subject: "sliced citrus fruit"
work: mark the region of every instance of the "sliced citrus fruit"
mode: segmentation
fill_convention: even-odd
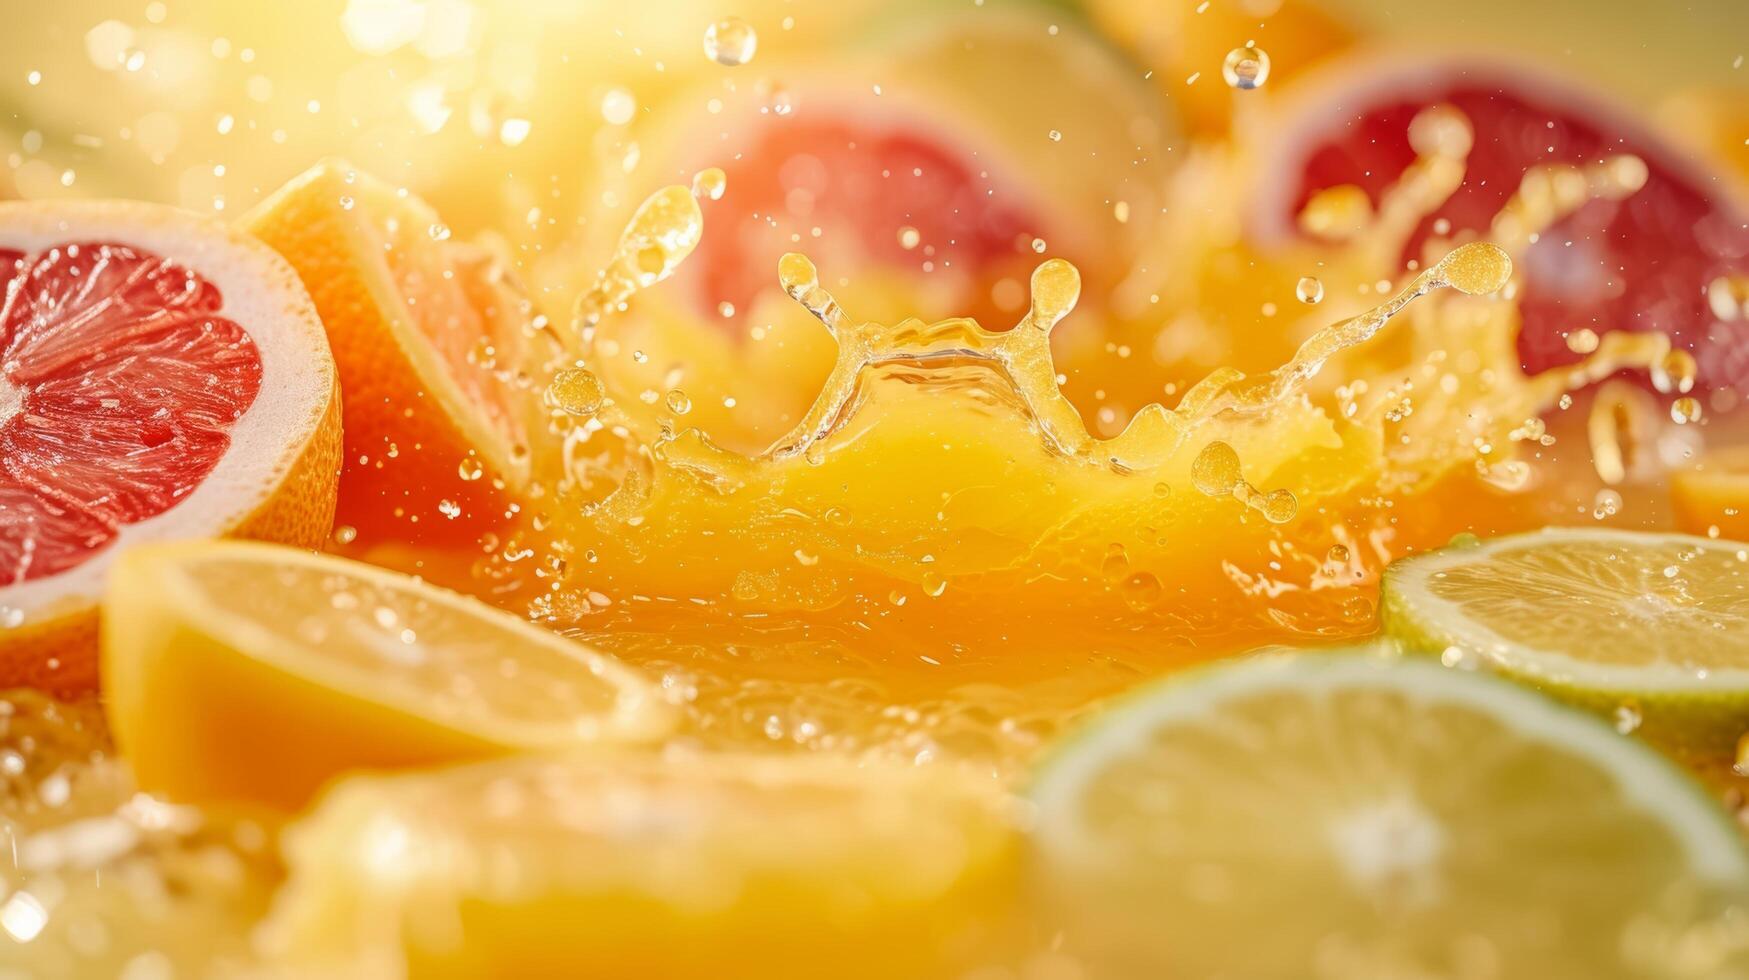
[[[1463,184],[1408,237],[1403,258],[1419,258],[1430,236],[1488,231],[1533,168],[1544,165],[1598,165],[1627,154],[1644,163],[1643,183],[1632,194],[1598,195],[1533,238],[1523,254],[1519,353],[1531,371],[1574,360],[1567,336],[1578,329],[1664,332],[1698,361],[1702,386],[1723,388],[1749,379],[1749,334],[1718,323],[1705,294],[1714,279],[1749,270],[1749,207],[1726,173],[1709,171],[1634,116],[1595,93],[1538,70],[1502,61],[1420,54],[1389,60],[1374,56],[1342,62],[1301,87],[1279,109],[1279,125],[1249,211],[1251,231],[1266,246],[1294,237],[1298,218],[1315,193],[1338,187],[1355,187],[1374,203],[1415,163],[1410,124],[1426,109],[1446,106],[1464,115],[1476,136],[1465,161]],[[1533,206],[1520,213],[1527,221],[1556,210],[1576,176],[1582,198],[1586,175],[1569,169],[1533,183]]]
[[[332,776],[352,768],[401,766],[606,740],[636,740],[665,732],[671,714],[638,673],[608,657],[481,603],[393,572],[342,559],[260,544],[193,542],[131,551],[116,562],[107,595],[102,658],[106,707],[117,742],[144,789],[186,801],[225,799],[294,807]]]
[[[332,361],[311,301],[286,263],[257,242],[216,222],[150,205],[92,202],[54,205],[0,204],[0,521],[0,686],[26,684],[71,692],[96,681],[96,603],[105,569],[118,549],[137,541],[223,535],[260,537],[313,547],[331,528],[339,448],[339,393]]]
[[[380,975],[660,977],[811,977],[829,960],[834,977],[944,976],[955,949],[1012,889],[1012,833],[1002,796],[940,768],[855,763],[829,755],[591,754],[571,756],[526,756],[433,773],[347,780],[285,836],[289,879],[262,931],[268,947],[295,964],[366,963]]]
[[[1678,931],[1684,913],[1728,900],[1749,874],[1749,856],[1724,814],[1687,777],[1656,754],[1598,722],[1514,685],[1421,660],[1311,652],[1254,658],[1202,670],[1133,695],[1047,759],[1030,793],[1037,806],[1037,870],[1050,898],[1069,907],[1070,940],[1120,964],[1099,976],[1360,977],[1487,976],[1620,978],[1650,976],[1652,936]],[[1257,941],[1258,922],[1269,923],[1268,941]]]
[[[1749,448],[1706,450],[1694,467],[1673,471],[1670,475],[1671,502],[1677,527],[1686,533],[1731,539],[1737,541],[1749,541]]]
[[[1609,529],[1552,529],[1448,547],[1393,563],[1384,575],[1382,613],[1385,630],[1412,646],[1467,665],[1486,666],[1603,713],[1669,747],[1711,755],[1729,753],[1749,727],[1749,544],[1683,535]]]
[[[332,159],[296,178],[243,217],[242,225],[282,253],[302,277],[326,326],[345,394],[345,450],[337,521],[356,529],[360,541],[398,540],[471,543],[482,530],[503,523],[507,507],[529,479],[526,368],[534,327],[528,303],[487,250],[451,240],[447,226],[423,202]]]

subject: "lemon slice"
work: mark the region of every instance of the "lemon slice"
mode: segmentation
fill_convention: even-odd
[[[117,560],[109,580],[103,620],[102,677],[112,729],[142,788],[184,801],[240,800],[294,808],[330,777],[349,769],[409,766],[593,742],[650,739],[671,728],[672,710],[640,675],[618,661],[474,600],[365,564],[278,546],[237,542],[190,542],[131,550]]]
[[[327,977],[342,963],[364,968],[364,976],[639,977],[821,977],[935,977],[1014,890],[1010,802],[989,787],[936,769],[889,764],[860,766],[834,757],[592,752],[496,760],[438,772],[348,779],[284,837],[290,877],[262,931],[264,949],[282,964]]]
[[[1749,725],[1749,544],[1687,536],[1599,529],[1552,529],[1441,549],[1391,564],[1385,575],[1382,606],[1385,629],[1412,648],[1439,653],[1451,664],[1486,666],[1613,718],[1622,730],[1636,730],[1661,745],[1687,753],[1713,755],[1730,752]]]
[[[1069,937],[1102,967],[1093,975],[1199,977],[1636,977],[1704,912],[1718,912],[1749,873],[1749,859],[1722,810],[1661,756],[1593,719],[1510,683],[1416,659],[1310,653],[1250,658],[1147,689],[1098,719],[1048,759],[1030,792],[1038,807],[1037,866],[1043,891],[1065,910]]]

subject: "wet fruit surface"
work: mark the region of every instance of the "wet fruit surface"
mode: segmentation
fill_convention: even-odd
[[[1648,168],[1644,186],[1624,200],[1593,200],[1542,234],[1526,252],[1519,353],[1533,371],[1574,359],[1566,337],[1578,329],[1662,331],[1699,360],[1701,385],[1713,387],[1749,379],[1749,336],[1716,321],[1705,294],[1713,279],[1749,268],[1749,229],[1741,206],[1718,178],[1702,173],[1623,113],[1556,83],[1486,64],[1422,62],[1394,73],[1371,69],[1356,89],[1341,84],[1311,101],[1324,112],[1313,135],[1285,151],[1295,173],[1284,211],[1261,216],[1263,223],[1291,223],[1316,192],[1346,184],[1360,187],[1375,202],[1415,159],[1409,124],[1422,109],[1447,104],[1465,115],[1476,135],[1467,159],[1464,183],[1441,208],[1426,217],[1407,245],[1404,258],[1422,258],[1423,244],[1440,233],[1486,232],[1532,168],[1544,164],[1592,165],[1622,154],[1636,155]],[[1318,107],[1298,119],[1318,116]]]
[[[8,279],[0,339],[0,527],[0,582],[28,581],[76,566],[115,537],[120,528],[171,508],[207,476],[230,445],[229,429],[254,401],[262,376],[261,357],[243,327],[221,315],[224,300],[215,286],[195,273],[144,250],[124,245],[67,242],[34,255],[0,252],[0,268]]]

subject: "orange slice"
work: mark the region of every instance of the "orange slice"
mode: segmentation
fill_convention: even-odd
[[[110,558],[124,546],[143,540],[239,535],[314,547],[331,528],[340,445],[340,406],[334,365],[311,301],[286,263],[259,243],[221,224],[167,208],[129,203],[89,202],[74,204],[0,204],[0,513],[0,687],[24,684],[65,692],[87,689],[96,683],[96,608]]]
[[[529,483],[528,436],[520,372],[534,333],[528,303],[487,249],[450,240],[450,230],[423,201],[331,159],[291,181],[244,217],[241,224],[285,255],[304,280],[327,329],[346,396],[344,461],[337,521],[357,530],[359,542],[404,540],[466,544],[502,521],[515,495]]]
[[[1694,468],[1673,472],[1671,476],[1672,507],[1677,528],[1686,533],[1749,542],[1749,447],[1734,447],[1730,449],[1708,451]]]

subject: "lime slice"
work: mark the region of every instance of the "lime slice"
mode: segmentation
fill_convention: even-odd
[[[1147,689],[1104,715],[1047,760],[1030,792],[1038,808],[1036,871],[1072,942],[1099,965],[1093,975],[1197,977],[1639,977],[1704,915],[1721,914],[1749,873],[1749,858],[1722,810],[1664,758],[1593,719],[1509,683],[1425,661],[1364,655],[1312,653],[1249,658]]]
[[[285,836],[289,881],[261,935],[267,949],[298,975],[330,976],[332,964],[373,964],[368,976],[531,977],[897,978],[933,976],[1014,894],[1012,802],[989,782],[898,763],[860,765],[831,756],[595,752],[584,755],[513,757],[438,772],[348,779]]]
[[[1412,649],[1438,653],[1450,664],[1488,667],[1614,719],[1622,731],[1634,730],[1665,747],[1688,754],[1717,756],[1733,752],[1738,738],[1749,728],[1749,545],[1690,536],[1601,529],[1550,529],[1446,548],[1393,563],[1384,576],[1382,614],[1386,631]]]
[[[648,680],[619,661],[480,602],[407,576],[344,559],[259,543],[202,541],[134,548],[116,560],[106,592],[101,660],[107,717],[142,789],[188,802],[235,801],[296,809],[327,780],[350,769],[403,767],[478,758],[513,751],[652,739],[668,733],[675,714]]]

